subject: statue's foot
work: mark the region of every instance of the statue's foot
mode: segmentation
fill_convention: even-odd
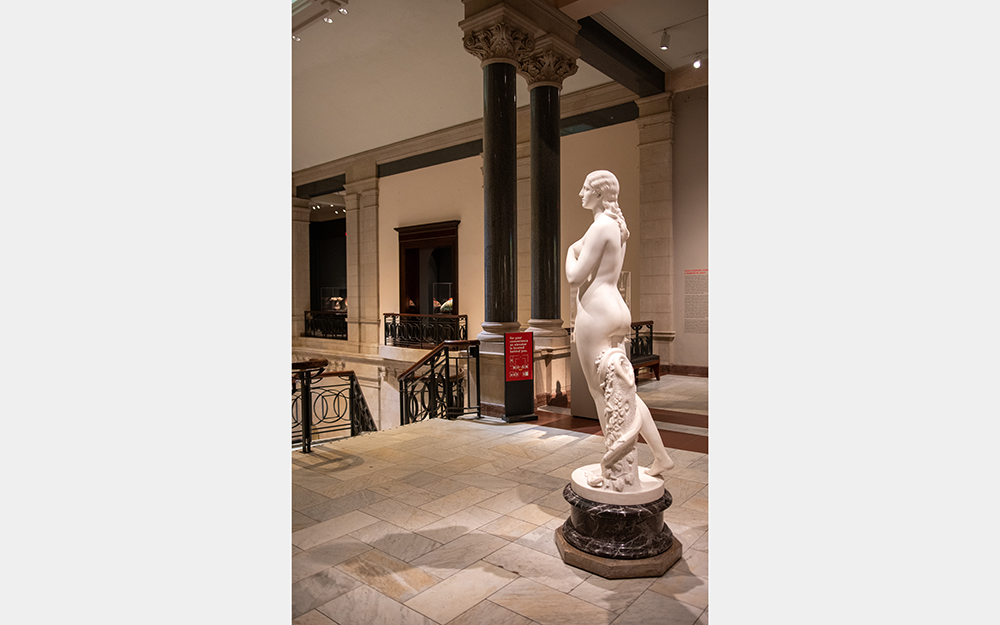
[[[675,463],[668,457],[662,462],[658,459],[653,462],[646,470],[646,474],[652,477],[663,477],[664,472],[673,468]]]
[[[601,472],[587,472],[586,477],[588,486],[595,488],[599,488],[603,486],[604,479]]]

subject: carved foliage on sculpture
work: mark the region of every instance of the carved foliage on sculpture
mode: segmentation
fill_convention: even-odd
[[[564,79],[575,74],[578,68],[575,60],[551,50],[546,50],[541,52],[527,56],[521,60],[520,67],[521,72],[526,76],[529,85],[537,83],[556,83],[560,85]]]
[[[604,436],[607,451],[601,461],[601,475],[591,476],[588,480],[589,486],[621,492],[638,481],[636,444],[641,423],[636,413],[636,398],[633,369],[623,348],[612,348],[601,353],[595,364],[605,400],[604,404],[606,429]]]
[[[482,30],[470,32],[463,39],[463,43],[466,50],[484,62],[493,59],[507,59],[518,61],[533,50],[535,45],[534,38],[528,33],[518,29],[504,22],[500,22]]]

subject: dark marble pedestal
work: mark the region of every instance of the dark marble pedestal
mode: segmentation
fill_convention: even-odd
[[[571,505],[571,517],[556,531],[556,545],[564,561],[568,564],[610,579],[659,576],[666,572],[681,556],[681,545],[663,521],[663,511],[670,506],[672,499],[668,491],[653,502],[636,505],[617,505],[600,503],[579,497],[569,483],[564,490],[563,496]]]

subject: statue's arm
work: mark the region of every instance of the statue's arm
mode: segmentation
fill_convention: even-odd
[[[568,251],[566,261],[566,273],[567,281],[572,285],[580,284],[596,269],[601,259],[603,250],[609,241],[609,229],[606,223],[594,222],[582,239],[576,242]],[[615,225],[615,234],[617,234],[617,226]]]

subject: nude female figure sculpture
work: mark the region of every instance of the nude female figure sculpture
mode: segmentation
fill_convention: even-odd
[[[588,388],[597,406],[607,451],[600,464],[600,472],[594,471],[587,475],[588,486],[621,492],[639,488],[635,446],[639,433],[652,450],[654,461],[644,473],[655,478],[675,465],[665,449],[649,410],[635,391],[635,377],[623,342],[630,334],[631,314],[617,288],[629,233],[618,202],[619,184],[613,173],[601,170],[588,175],[579,194],[584,208],[593,212],[593,222],[583,237],[569,248],[565,264],[567,280],[571,286],[577,288],[577,311],[574,330],[574,337]]]

